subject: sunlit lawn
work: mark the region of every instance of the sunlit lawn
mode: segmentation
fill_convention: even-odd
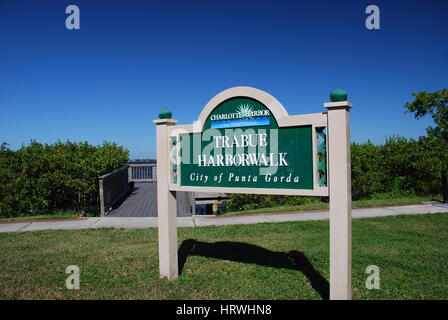
[[[320,299],[328,297],[329,259],[328,221],[270,223],[213,227],[178,228],[180,264],[182,268],[180,278],[172,282],[159,278],[157,229],[100,229],[0,233],[0,299]],[[448,299],[448,214],[416,215],[353,220],[353,299]],[[365,288],[366,268],[369,264],[380,267],[380,290],[369,290]],[[65,286],[66,277],[65,270],[68,265],[77,265],[81,270],[79,290],[68,290]]]

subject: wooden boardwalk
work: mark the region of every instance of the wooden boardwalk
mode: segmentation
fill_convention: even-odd
[[[136,182],[133,191],[125,197],[114,206],[112,211],[106,217],[157,217],[157,183],[153,182]],[[186,192],[177,192],[177,216],[191,216],[191,208],[188,193]]]

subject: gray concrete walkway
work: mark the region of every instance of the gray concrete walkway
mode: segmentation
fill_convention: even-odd
[[[144,228],[157,227],[157,217],[104,217],[102,218],[88,218],[83,220],[61,221],[46,221],[32,222],[10,223],[0,223],[0,232],[15,232],[24,231],[47,230],[87,229],[94,228]],[[244,224],[267,223],[291,221],[299,221],[324,220],[329,219],[329,211],[315,211],[312,212],[265,214],[221,217],[201,216],[179,217],[177,219],[179,227],[211,226],[225,225]],[[430,202],[420,205],[394,206],[390,207],[374,208],[352,209],[352,218],[366,218],[401,215],[429,214],[441,212],[448,212],[448,204],[443,204],[436,202]]]

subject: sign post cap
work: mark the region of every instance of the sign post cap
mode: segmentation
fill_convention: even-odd
[[[347,92],[343,89],[338,88],[331,91],[330,96],[330,101],[333,102],[347,101]]]
[[[170,111],[168,108],[163,108],[159,113],[159,119],[171,119],[172,115],[171,109]]]

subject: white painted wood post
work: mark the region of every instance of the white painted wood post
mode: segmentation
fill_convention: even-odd
[[[177,235],[176,202],[176,192],[169,191],[170,168],[171,162],[169,158],[170,151],[169,130],[169,126],[173,126],[178,121],[167,118],[152,121],[156,124],[157,146],[157,193],[158,225],[159,255],[159,265],[160,277],[166,277],[170,280],[174,280],[178,278],[178,258]],[[172,117],[170,112],[169,117]],[[162,113],[159,115],[161,117]]]
[[[327,129],[328,141],[328,164],[329,162],[328,174],[330,201],[330,300],[350,300],[352,297],[351,274],[352,253],[351,236],[351,166],[350,143],[349,109],[353,106],[347,101],[339,101],[323,104],[328,110],[328,125]]]

